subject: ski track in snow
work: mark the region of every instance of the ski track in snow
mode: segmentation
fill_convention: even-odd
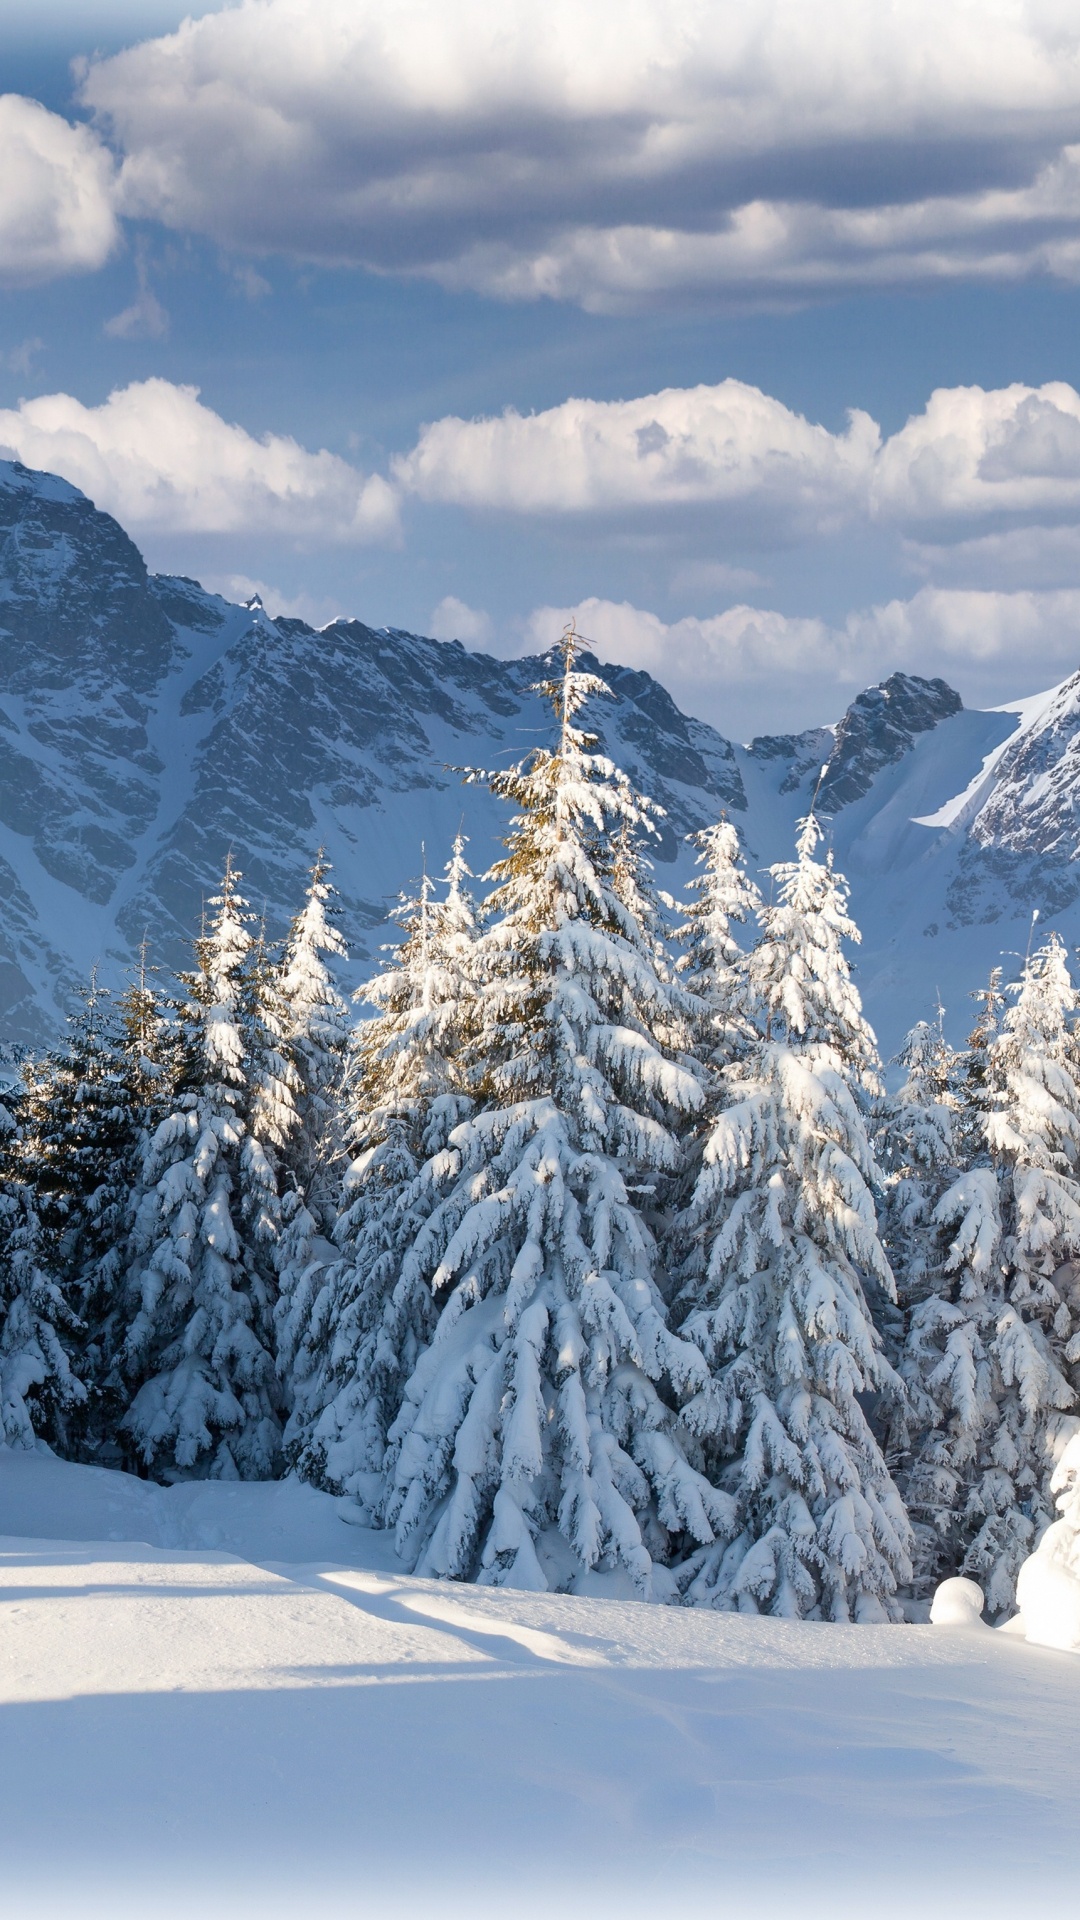
[[[0,1830],[7,1916],[290,1914],[719,1916],[944,1914],[960,1903],[984,1914],[1023,1913],[1046,1901],[1066,1913],[1075,1849],[1080,1661],[983,1628],[839,1627],[435,1583],[402,1574],[387,1536],[344,1524],[339,1502],[296,1483],[157,1485],[61,1462],[44,1452],[0,1452]]]

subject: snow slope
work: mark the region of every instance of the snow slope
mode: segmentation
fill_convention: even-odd
[[[445,1587],[396,1573],[384,1538],[344,1524],[335,1501],[294,1484],[165,1488],[36,1455],[0,1452],[0,1835],[5,1915],[288,1915],[667,1916],[878,1915],[1068,1911],[1074,1880],[1080,1661],[984,1628],[811,1626],[588,1599]]]

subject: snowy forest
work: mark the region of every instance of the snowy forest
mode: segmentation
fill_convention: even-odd
[[[648,852],[660,815],[582,726],[582,707],[609,689],[581,667],[572,629],[550,661],[554,744],[493,775],[467,768],[512,810],[503,858],[475,881],[459,836],[443,875],[398,904],[400,936],[351,1017],[333,976],[343,952],[329,870],[320,856],[286,938],[275,944],[251,910],[230,856],[185,971],[166,983],[145,959],[122,993],[89,984],[62,1045],[22,1060],[0,1116],[0,1440],[163,1480],[298,1477],[352,1502],[364,1522],[392,1530],[403,1566],[418,1574],[567,1593],[593,1570],[614,1576],[613,1590],[663,1602],[832,1621],[919,1620],[937,1583],[960,1572],[979,1580],[994,1619],[1012,1610],[1018,1569],[1054,1516],[1052,1475],[1075,1423],[1080,1367],[1080,1006],[1062,940],[1037,928],[1013,981],[972,982],[972,1034],[958,1052],[937,1018],[907,1036],[891,1092],[851,971],[858,930],[813,807],[787,860],[755,880],[729,820],[697,834],[697,872],[684,903],[656,891]]]

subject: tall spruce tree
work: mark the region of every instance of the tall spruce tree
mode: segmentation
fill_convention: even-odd
[[[460,834],[454,844],[442,900],[425,872],[417,898],[404,898],[395,912],[405,937],[392,951],[391,963],[363,991],[378,1012],[360,1028],[345,1104],[350,1164],[335,1238],[341,1254],[334,1264],[311,1269],[291,1301],[286,1337],[292,1349],[294,1408],[286,1436],[291,1457],[303,1476],[379,1509],[388,1431],[400,1407],[405,1382],[434,1329],[437,1312],[430,1289],[407,1257],[451,1174],[446,1152],[449,1134],[471,1108],[463,1051],[474,1020],[476,913]]]
[[[1060,1416],[1075,1404],[1076,1363],[1080,1358],[1080,1292],[1073,1263],[1080,1251],[1080,1080],[1073,1032],[1078,1002],[1061,941],[1053,935],[1025,964],[1012,998],[969,1078],[976,1117],[969,1134],[982,1142],[934,1210],[941,1239],[937,1284],[912,1313],[906,1364],[935,1403],[909,1477],[909,1499],[917,1518],[929,1522],[937,1546],[929,1577],[961,1571],[980,1579],[992,1614],[1012,1607],[1018,1569],[1053,1516],[1051,1481]]]
[[[697,1026],[697,1051],[706,1065],[722,1069],[742,1049],[752,1034],[747,957],[731,930],[756,918],[762,906],[760,892],[745,871],[738,831],[725,817],[715,824],[689,837],[698,850],[696,874],[687,887],[691,896],[679,934],[684,948],[678,964],[681,977],[701,1003]]]
[[[880,1088],[877,1055],[842,946],[859,935],[847,911],[847,888],[831,862],[815,859],[822,831],[813,813],[799,825],[796,863],[774,866],[775,903],[760,910],[761,939],[749,968],[760,1024],[756,1044],[725,1070],[729,1102],[716,1117],[694,1199],[693,1216],[706,1248],[706,1270],[683,1300],[683,1334],[697,1343],[712,1369],[711,1393],[721,1401],[718,1438],[710,1447],[714,1473],[737,1507],[734,1541],[690,1559],[681,1577],[689,1598],[714,1606],[844,1620],[898,1617],[897,1587],[909,1577],[909,1529],[902,1503],[862,1406],[867,1394],[901,1391],[881,1351],[863,1288],[869,1278],[891,1295],[894,1285],[880,1239],[872,1190],[879,1178],[868,1134],[867,1101]]]
[[[345,958],[346,944],[335,922],[334,890],[328,879],[330,868],[320,849],[313,868],[303,906],[292,922],[280,970],[281,1037],[292,1077],[291,1093],[295,1114],[284,1135],[279,1228],[275,1254],[279,1293],[275,1313],[277,1364],[290,1414],[285,1441],[290,1459],[296,1451],[294,1436],[309,1429],[309,1391],[313,1375],[310,1352],[304,1348],[315,1305],[323,1290],[325,1269],[336,1253],[328,1238],[335,1226],[341,1200],[341,1162],[345,1156],[342,1120],[351,1042],[347,1011],[328,965],[328,957]]]
[[[711,1487],[690,1458],[696,1444],[679,1419],[681,1401],[709,1387],[700,1353],[671,1332],[657,1280],[657,1252],[645,1215],[653,1187],[677,1165],[676,1127],[702,1103],[698,1076],[676,1060],[669,1037],[687,1032],[680,993],[655,965],[653,938],[628,902],[648,894],[647,877],[632,855],[651,810],[575,721],[587,698],[609,692],[602,681],[577,669],[578,642],[570,629],[561,648],[561,671],[540,688],[556,709],[558,744],[489,779],[492,790],[518,809],[477,953],[480,990],[468,1053],[477,1109],[454,1129],[428,1177],[450,1180],[402,1263],[402,1282],[427,1288],[439,1314],[391,1430],[386,1517],[406,1562],[424,1573],[542,1589],[571,1587],[592,1569],[621,1569],[641,1595],[670,1598],[674,1587],[665,1565],[689,1543],[709,1543],[730,1524],[731,1501]]]
[[[346,942],[336,923],[335,891],[329,880],[331,869],[321,850],[312,869],[303,906],[292,922],[281,965],[279,990],[283,1013],[283,1043],[297,1075],[295,1094],[298,1121],[290,1131],[286,1159],[294,1183],[326,1232],[332,1229],[338,1197],[335,1178],[337,1091],[349,1052],[350,1028],[346,1005],[337,987],[328,961],[347,958]]]
[[[148,1143],[134,1233],[134,1263],[129,1277],[139,1301],[124,1344],[127,1369],[140,1384],[122,1424],[141,1462],[160,1475],[269,1478],[277,1468],[279,1449],[278,1393],[272,1352],[274,1287],[269,1241],[274,1208],[270,1159],[281,1096],[276,1054],[260,1046],[249,917],[230,859],[208,931],[196,942],[196,969],[181,978],[187,995],[178,1007],[184,1054],[175,1101]]]
[[[14,1099],[15,1118],[3,1107],[3,1180],[0,1186],[0,1441],[10,1446],[29,1449],[39,1437],[66,1451],[73,1422],[86,1402],[87,1389],[71,1365],[71,1355],[81,1328],[76,1294],[64,1255],[63,1239],[71,1197],[59,1149],[56,1085],[59,1064],[55,1056],[39,1062],[29,1059],[24,1065],[22,1086]]]

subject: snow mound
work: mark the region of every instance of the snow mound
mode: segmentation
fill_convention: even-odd
[[[1018,1575],[1017,1598],[1028,1642],[1070,1652],[1080,1652],[1080,1463],[1080,1433],[1069,1440],[1051,1482],[1063,1517],[1048,1528],[1034,1553],[1025,1562]]]
[[[931,1625],[958,1628],[978,1628],[987,1625],[982,1619],[984,1595],[980,1586],[969,1578],[955,1577],[942,1582],[936,1589],[930,1611]]]

